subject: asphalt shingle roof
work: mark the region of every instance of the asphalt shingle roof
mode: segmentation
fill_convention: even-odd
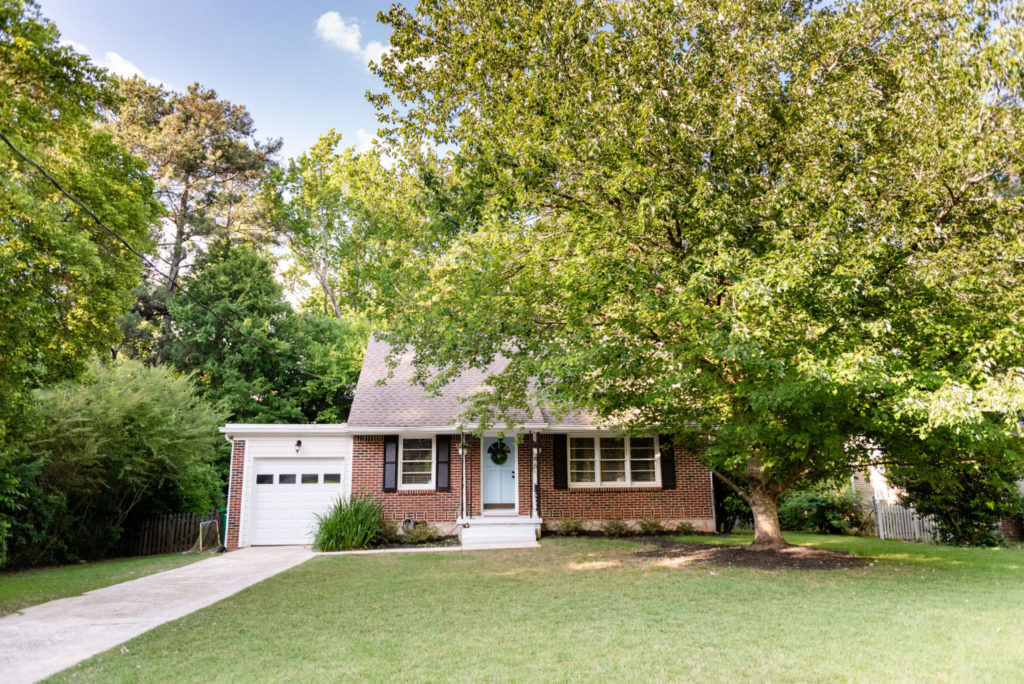
[[[391,346],[371,335],[358,380],[348,421],[349,427],[358,428],[405,427],[409,428],[440,427],[456,424],[460,415],[466,410],[466,404],[461,400],[487,388],[485,381],[488,376],[502,372],[509,362],[499,357],[485,370],[471,369],[458,376],[441,390],[439,395],[431,394],[412,382],[414,371],[411,350],[397,359],[398,363],[392,373],[386,362]],[[520,411],[512,416],[517,424],[555,426],[554,417],[550,410],[539,408],[530,413]],[[558,422],[559,427],[588,427],[593,421],[583,413],[571,413]]]

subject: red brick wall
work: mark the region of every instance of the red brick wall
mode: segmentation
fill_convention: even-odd
[[[541,517],[547,522],[569,517],[600,521],[610,519],[635,520],[645,517],[655,517],[667,522],[683,520],[694,522],[700,528],[713,529],[713,498],[709,472],[697,459],[695,453],[677,445],[675,450],[677,488],[671,490],[624,488],[578,488],[555,490],[553,484],[553,441],[550,435],[542,435],[539,468]],[[398,521],[407,518],[429,522],[454,522],[459,514],[461,494],[461,462],[457,452],[458,436],[451,440],[451,492],[413,491],[382,492],[384,436],[357,436],[353,440],[352,492],[378,496],[384,501],[385,518]],[[528,436],[517,440],[519,515],[530,515],[532,507],[532,455]],[[468,508],[470,515],[480,515],[480,439],[470,438],[466,463]]]
[[[551,435],[541,435],[542,453],[540,461],[540,502],[541,516],[547,524],[561,518],[581,518],[598,521],[611,519],[636,520],[646,517],[658,518],[665,522],[685,520],[692,522],[700,529],[699,521],[706,521],[706,529],[713,530],[713,507],[712,486],[709,472],[697,459],[695,453],[681,446],[675,446],[676,488],[672,490],[600,487],[586,488],[555,489],[553,485],[553,441]]]
[[[407,518],[432,523],[454,523],[459,516],[462,484],[461,463],[457,450],[458,438],[451,439],[450,456],[451,469],[450,476],[451,492],[439,492],[435,490],[414,490],[391,492],[383,492],[383,464],[385,436],[364,436],[356,435],[353,440],[352,494],[370,494],[383,500],[385,519],[399,521]],[[473,459],[467,456],[467,476]],[[475,440],[475,453],[479,455],[479,441]],[[480,479],[475,476],[466,478],[470,482]]]
[[[228,492],[227,513],[226,547],[230,550],[237,549],[239,544],[239,538],[241,507],[241,497],[244,480],[244,463],[246,444],[246,440],[233,440],[232,447]]]

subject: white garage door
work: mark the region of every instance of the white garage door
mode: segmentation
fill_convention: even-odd
[[[251,545],[268,545],[312,544],[317,524],[316,514],[327,512],[344,493],[344,459],[336,458],[314,459],[274,459],[260,458],[254,460],[254,476],[250,527]]]

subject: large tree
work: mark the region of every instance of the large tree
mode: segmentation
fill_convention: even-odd
[[[727,473],[754,510],[756,546],[781,546],[776,504],[780,493],[796,484],[841,472],[867,438],[953,429],[985,441],[993,424],[1015,436],[1022,395],[1024,256],[1019,188],[1024,148],[1022,8],[1019,3],[875,0],[834,2],[742,1],[466,0],[424,0],[412,11],[396,5],[380,18],[392,26],[391,49],[377,69],[388,89],[373,96],[388,139],[412,159],[425,158],[430,147],[450,150],[450,174],[481,199],[479,216],[452,241],[425,241],[430,222],[409,230],[433,254],[408,281],[418,285],[391,302],[390,341],[414,346],[422,370],[433,364],[438,384],[467,366],[482,366],[500,352],[512,361],[472,410],[485,422],[532,402],[588,408],[627,430],[656,430],[703,441],[708,465]]]
[[[107,349],[119,336],[116,319],[130,303],[132,288],[139,282],[142,264],[115,236],[96,223],[83,208],[63,195],[50,180],[6,144],[0,142],[0,441],[13,411],[24,406],[32,387],[75,376],[92,353]],[[105,71],[90,63],[88,58],[60,45],[57,28],[41,16],[38,6],[32,1],[0,0],[0,132],[16,149],[37,163],[56,181],[90,208],[105,224],[139,250],[149,249],[149,230],[161,213],[143,164],[97,126],[116,103],[116,93]]]
[[[215,90],[194,83],[184,92],[173,92],[137,77],[119,80],[120,103],[107,124],[118,140],[147,162],[149,172],[156,181],[155,194],[166,209],[167,220],[158,233],[157,261],[163,266],[162,273],[150,273],[150,282],[138,291],[139,301],[132,314],[122,322],[132,351],[141,356],[150,353],[164,359],[172,322],[166,317],[166,301],[179,291],[181,279],[209,240],[228,237],[250,241],[268,241],[257,200],[259,184],[281,146],[281,140],[258,140],[252,118],[246,107],[219,98]],[[160,341],[154,340],[160,328]]]
[[[389,276],[399,271],[410,250],[408,244],[397,238],[419,215],[414,198],[425,196],[419,191],[422,184],[417,178],[388,169],[374,150],[356,153],[353,147],[340,149],[341,135],[332,130],[321,136],[309,150],[289,162],[287,168],[276,168],[264,184],[264,214],[277,235],[286,240],[290,258],[286,275],[294,287],[302,292],[312,282],[314,287],[309,304],[316,304],[340,319],[352,314],[373,315],[380,289],[393,289]]]
[[[170,361],[183,371],[194,373],[202,393],[209,400],[225,407],[231,422],[299,423],[314,422],[340,422],[346,419],[367,335],[359,322],[295,313],[275,280],[273,263],[249,246],[232,245],[228,240],[218,240],[198,259],[195,270],[183,281],[189,296],[180,295],[170,300],[169,310],[174,321],[174,336],[167,347]]]

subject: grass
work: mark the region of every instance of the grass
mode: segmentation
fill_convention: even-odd
[[[634,552],[646,547],[631,540],[548,538],[540,549],[462,553],[319,557],[201,611],[161,627],[56,676],[56,681],[553,681],[974,681],[1024,681],[1024,553],[1009,549],[960,549],[868,539],[790,534],[790,540],[872,557],[872,565],[850,571],[764,571],[696,565],[673,565],[671,559],[638,558]]]
[[[85,592],[189,564],[207,555],[162,554],[150,556],[127,558],[6,573],[0,573],[0,615],[8,614],[30,606],[61,598],[79,595]]]

